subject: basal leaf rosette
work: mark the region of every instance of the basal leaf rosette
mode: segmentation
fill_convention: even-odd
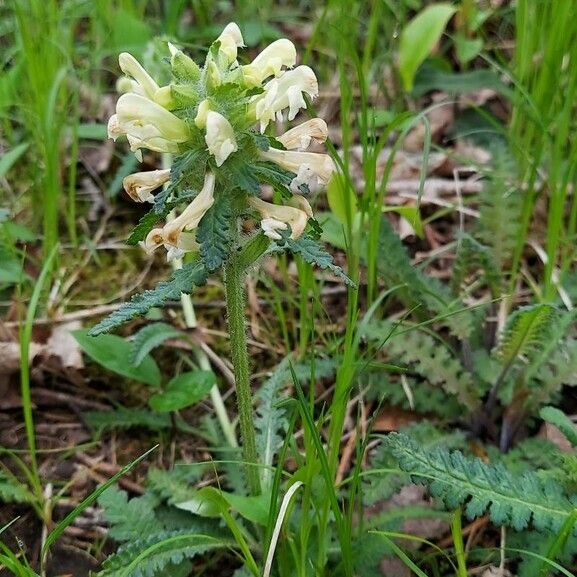
[[[113,140],[125,134],[131,149],[141,161],[143,150],[172,154],[173,161],[171,169],[135,173],[124,178],[124,189],[134,201],[153,203],[153,207],[130,239],[140,242],[148,253],[162,247],[170,260],[187,252],[199,252],[201,261],[210,254],[209,271],[219,268],[240,242],[238,233],[240,219],[251,217],[259,219],[261,232],[278,246],[292,251],[301,237],[314,236],[310,222],[314,215],[307,196],[328,184],[335,167],[329,155],[307,151],[311,145],[323,143],[327,137],[327,124],[320,118],[310,119],[276,137],[269,134],[274,125],[293,120],[318,94],[317,78],[310,67],[297,64],[296,48],[289,39],[280,39],[269,45],[248,64],[239,63],[239,49],[245,45],[239,27],[231,22],[210,47],[202,67],[171,43],[167,48],[172,77],[170,84],[161,87],[134,57],[126,53],[120,54],[119,65],[125,76],[117,83],[121,92],[114,115],[109,119],[108,134]],[[282,205],[260,199],[262,184],[270,185],[281,194]],[[176,217],[162,224],[170,211]]]

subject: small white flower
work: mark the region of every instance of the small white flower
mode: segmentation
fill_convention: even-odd
[[[319,144],[325,142],[328,136],[328,128],[326,122],[320,118],[313,118],[287,131],[283,134],[277,137],[277,140],[281,142],[288,150],[297,150],[302,151],[307,149],[312,142]]]
[[[283,66],[290,68],[296,64],[296,49],[293,43],[287,39],[279,39],[268,46],[248,65],[242,67],[245,81],[250,85],[257,86],[270,76],[280,76]]]
[[[303,96],[303,92],[312,98],[318,96],[318,84],[315,74],[309,66],[298,66],[297,68],[285,72],[279,77],[273,79],[266,84],[264,93],[255,96],[251,103],[256,119],[260,121],[261,133],[265,130],[269,123],[275,119],[282,120],[282,111],[289,107],[288,119],[293,120],[300,109],[306,107],[306,102]]]
[[[126,134],[132,151],[136,151],[140,148],[147,148],[154,151],[175,153],[179,150],[178,143],[186,142],[189,138],[189,132],[185,122],[161,106],[141,95],[130,93],[121,96],[117,103],[116,114],[111,117],[108,124],[108,137],[115,139],[122,134]]]
[[[300,188],[304,183],[313,193],[328,183],[335,169],[334,163],[329,155],[317,153],[305,152],[282,151],[270,147],[267,151],[260,152],[260,155],[263,159],[271,161],[292,172],[296,173],[297,177],[292,180],[291,189],[294,193],[301,192]]]
[[[133,79],[131,91],[135,93],[153,100],[156,92],[159,88],[158,84],[151,77],[142,66],[131,54],[124,52],[119,55],[119,65],[122,71],[128,76]]]
[[[216,40],[220,42],[219,53],[225,57],[228,65],[234,63],[237,57],[237,48],[245,45],[239,26],[234,23],[229,23],[224,29],[221,34]]]
[[[263,217],[261,223],[261,227],[267,237],[275,240],[279,240],[283,237],[276,231],[286,229],[289,224],[291,228],[291,238],[295,240],[299,238],[304,232],[309,216],[308,212],[312,213],[309,204],[307,210],[291,206],[276,205],[271,203],[266,202],[256,197],[251,197],[247,200],[251,206],[260,212]]]
[[[197,228],[201,220],[208,210],[214,204],[214,192],[215,178],[212,173],[206,173],[203,188],[179,216],[165,224],[163,228],[156,228],[150,231],[142,245],[147,254],[163,245],[167,251],[167,258],[171,260],[180,257],[185,252],[196,250],[197,246],[195,234],[190,232]]]
[[[135,173],[128,176],[123,179],[123,187],[130,197],[136,202],[154,202],[154,196],[151,192],[166,183],[170,178],[170,169],[164,170],[157,170]]]
[[[206,118],[206,131],[205,140],[209,151],[215,158],[216,164],[219,168],[232,153],[238,150],[233,128],[227,119],[219,113],[212,111],[208,111]]]

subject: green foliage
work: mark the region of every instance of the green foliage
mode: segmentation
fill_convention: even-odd
[[[516,168],[505,145],[497,147],[493,156],[494,164],[486,184],[480,194],[480,217],[475,235],[485,246],[489,247],[493,255],[493,259],[499,269],[504,271],[510,262],[517,242],[520,227],[523,193],[510,185],[509,181]]]
[[[6,503],[31,503],[36,498],[28,490],[25,484],[18,482],[18,480],[0,470],[0,501]]]
[[[577,447],[577,426],[560,410],[551,406],[541,408],[540,416],[546,421],[556,426],[567,438],[573,447]]]
[[[498,345],[495,352],[496,356],[501,359],[505,365],[509,365],[520,359],[530,361],[549,341],[557,313],[555,307],[547,304],[537,304],[519,308],[511,314],[500,336]]]
[[[206,467],[198,464],[177,463],[171,470],[153,469],[149,470],[147,478],[147,488],[159,496],[170,505],[189,500],[195,492],[194,483],[198,482],[205,471]]]
[[[422,448],[411,438],[403,434],[391,434],[386,441],[399,464],[415,481],[428,485],[432,495],[444,503],[448,510],[463,506],[469,519],[473,519],[488,512],[493,522],[498,525],[509,525],[519,531],[533,525],[539,531],[559,531],[577,504],[577,498],[567,497],[558,483],[549,479],[543,481],[536,474],[528,472],[521,476],[513,476],[502,464],[488,465],[478,459],[468,460],[458,451],[452,452],[439,448],[429,451]]]
[[[412,90],[414,77],[418,68],[429,54],[440,39],[446,25],[457,9],[449,3],[439,3],[427,7],[410,21],[402,31],[399,50],[399,69],[405,90],[409,92]]]
[[[231,544],[213,537],[182,530],[183,531],[160,532],[131,542],[121,546],[115,554],[107,558],[103,565],[103,570],[98,573],[98,577],[155,577],[179,564],[196,556],[217,548],[229,546]]]
[[[105,431],[112,429],[127,429],[137,427],[143,427],[153,431],[160,431],[170,429],[172,425],[169,414],[161,414],[144,409],[132,409],[119,406],[111,411],[88,411],[83,414],[84,418],[91,429],[99,436]]]
[[[257,164],[255,168],[257,176],[264,182],[272,186],[274,190],[279,191],[284,198],[290,198],[292,194],[289,189],[292,181],[296,175],[289,171],[283,169],[279,166],[270,162],[263,162]]]
[[[141,217],[138,223],[131,233],[126,242],[129,245],[134,246],[145,239],[148,234],[157,224],[161,220],[166,217],[169,211],[167,210],[163,210],[159,212],[153,209]]]
[[[478,406],[481,391],[471,374],[465,370],[460,362],[442,341],[437,340],[427,333],[417,328],[396,327],[386,320],[367,324],[364,336],[380,345],[386,340],[385,348],[389,357],[394,360],[398,359],[409,365],[411,369],[432,385],[440,386],[448,393],[455,396],[460,403],[472,410]]]
[[[181,338],[186,335],[181,331],[172,326],[161,322],[146,325],[135,334],[131,344],[130,357],[131,364],[138,366],[151,351],[169,339],[177,338]]]
[[[562,386],[577,386],[577,340],[571,339],[561,341],[552,339],[547,348],[549,354],[541,360],[542,362],[532,376],[533,380],[531,388],[531,394],[535,404],[549,402],[560,391]]]
[[[485,283],[489,287],[494,298],[498,297],[501,293],[501,275],[491,252],[489,248],[480,243],[471,236],[467,234],[462,234],[459,238],[458,248],[455,261],[453,266],[451,282],[454,292],[458,294],[462,284],[470,274],[480,272]]]
[[[150,491],[139,497],[129,499],[126,492],[112,486],[105,490],[98,500],[99,505],[104,508],[104,518],[111,526],[109,536],[119,541],[129,541],[139,539],[158,530],[158,524],[153,509],[159,504],[159,500]]]
[[[222,266],[229,252],[233,236],[233,232],[232,227],[234,223],[230,202],[230,198],[225,194],[221,194],[216,198],[214,203],[210,209],[205,214],[199,224],[196,239],[200,246],[200,253],[204,264],[208,272],[213,272]]]
[[[277,245],[271,249],[271,252],[277,252],[288,251],[301,257],[306,262],[324,269],[328,269],[334,274],[344,280],[347,285],[352,287],[356,286],[353,282],[343,271],[340,267],[334,264],[332,255],[323,249],[317,241],[310,237],[306,236],[302,236],[295,241],[287,236],[282,241],[278,241]]]
[[[77,330],[72,333],[82,350],[96,362],[109,370],[128,378],[136,380],[156,387],[160,385],[161,376],[158,366],[152,357],[145,355],[138,367],[127,362],[131,352],[131,344],[126,340],[118,336],[101,334],[95,338],[89,337],[90,332],[83,330]]]
[[[149,404],[152,409],[159,412],[168,412],[181,410],[197,403],[206,397],[216,382],[215,376],[213,371],[197,370],[183,373],[171,379],[162,392],[154,395],[149,399]]]
[[[116,311],[92,328],[88,334],[93,337],[110,331],[135,317],[146,314],[151,308],[161,306],[168,300],[175,300],[180,298],[181,293],[189,294],[195,286],[202,286],[207,280],[207,271],[202,263],[187,263],[180,269],[175,271],[169,280],[158,284],[155,288],[134,296],[131,300],[123,305]]]
[[[430,313],[439,317],[439,323],[448,327],[455,336],[464,339],[470,335],[473,329],[473,322],[472,315],[465,308],[463,304],[453,298],[448,288],[435,279],[427,276],[411,264],[410,258],[406,249],[387,220],[383,218],[379,231],[379,239],[378,248],[379,260],[377,264],[379,273],[388,287],[401,287],[394,292],[408,308],[414,308],[417,315],[421,317],[423,308]]]
[[[256,438],[257,448],[261,462],[264,466],[261,473],[261,482],[266,491],[270,486],[273,473],[270,468],[273,464],[274,457],[282,444],[281,433],[285,432],[288,425],[284,408],[278,406],[282,399],[282,389],[292,381],[289,366],[292,357],[288,356],[275,368],[272,374],[261,387],[256,396],[258,403],[254,424],[257,434]]]
[[[398,468],[397,462],[390,445],[386,442],[382,442],[374,451],[370,458],[371,472],[367,477],[363,491],[363,502],[368,505],[387,500],[396,492],[410,481],[409,475],[401,471],[397,472],[390,472]],[[464,449],[466,445],[464,434],[460,431],[445,432],[429,421],[422,421],[406,428],[405,432],[418,442],[423,448],[429,450],[440,446],[453,449]]]

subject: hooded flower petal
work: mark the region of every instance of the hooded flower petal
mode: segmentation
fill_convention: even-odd
[[[284,222],[277,220],[273,218],[265,218],[261,220],[261,228],[266,236],[274,240],[281,240],[282,236],[276,231],[280,230],[285,230],[288,228],[288,224]]]
[[[132,85],[132,92],[148,98],[152,100],[156,92],[160,88],[157,84],[136,59],[131,54],[124,52],[119,55],[119,64],[121,69],[124,73],[135,81]]]
[[[336,168],[330,156],[324,154],[305,152],[282,151],[270,147],[267,151],[260,152],[261,157],[267,160],[274,162],[286,169],[297,174],[297,177],[291,182],[291,190],[296,193],[302,192],[301,188],[304,184],[313,192],[327,184]]]
[[[233,128],[226,118],[217,112],[209,111],[206,117],[206,131],[205,140],[209,151],[215,158],[217,166],[220,167],[232,153],[238,150]]]
[[[123,179],[123,185],[125,190],[132,199],[136,202],[154,202],[154,197],[151,192],[165,183],[170,179],[170,169],[158,170],[134,173],[128,176]]]
[[[309,216],[305,210],[291,206],[276,205],[271,203],[266,202],[256,197],[250,197],[248,201],[250,205],[261,213],[264,219],[261,222],[261,226],[266,236],[279,241],[281,237],[276,230],[286,230],[286,225],[290,225],[291,229],[291,238],[296,240],[301,236],[305,229]]]
[[[207,173],[202,190],[198,194],[178,217],[166,223],[164,227],[151,230],[143,244],[145,252],[150,253],[162,245],[168,252],[169,260],[179,257],[185,252],[196,250],[197,246],[195,239],[195,235],[190,232],[198,227],[200,221],[214,202],[214,192],[215,178],[212,173]]]
[[[143,96],[130,93],[121,96],[117,103],[117,114],[109,119],[108,130],[109,137],[115,139],[122,134],[126,134],[133,151],[143,148],[163,152],[178,152],[178,144],[187,141],[189,137],[189,133],[186,123],[159,105]]]
[[[223,55],[230,66],[237,58],[237,48],[245,45],[239,26],[234,23],[229,23],[224,29],[220,36],[216,40],[220,42],[219,53]]]
[[[313,118],[287,131],[283,134],[277,137],[277,140],[281,142],[288,150],[306,150],[312,142],[319,144],[325,142],[328,136],[328,128],[326,122],[319,118]]]
[[[296,62],[296,50],[294,45],[289,39],[279,39],[268,46],[255,58],[251,64],[242,67],[245,81],[252,86],[257,86],[270,76],[280,76],[283,66],[291,68]]]
[[[307,107],[303,96],[303,92],[312,98],[318,96],[318,84],[315,74],[309,66],[298,66],[297,68],[287,71],[278,78],[275,78],[266,84],[264,93],[253,97],[252,104],[256,118],[260,123],[261,133],[265,130],[269,123],[276,118],[282,121],[282,110],[289,108],[288,120],[293,120],[300,109]]]

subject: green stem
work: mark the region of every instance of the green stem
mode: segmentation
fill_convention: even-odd
[[[455,554],[458,565],[457,577],[467,577],[468,574],[466,564],[464,545],[463,541],[461,517],[462,512],[460,507],[453,512],[451,520],[451,529],[455,550]]]
[[[231,255],[225,267],[225,288],[231,351],[235,376],[236,394],[242,445],[243,459],[247,466],[247,474],[250,490],[253,495],[259,495],[261,490],[260,485],[259,472],[256,466],[258,462],[257,456],[255,431],[253,423],[253,411],[246,335],[244,306],[245,302],[245,290],[244,283],[246,274],[240,254],[236,253]]]

